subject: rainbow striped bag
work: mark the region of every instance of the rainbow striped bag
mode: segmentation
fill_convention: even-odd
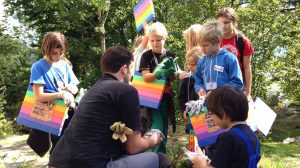
[[[138,92],[140,105],[156,109],[158,109],[163,96],[164,91],[166,82],[166,78],[161,78],[163,79],[157,80],[157,79],[150,83],[151,82],[145,82],[143,78],[139,72],[136,72],[134,76],[133,75],[132,86],[134,86],[137,90]]]
[[[144,21],[148,21],[146,22],[148,23],[153,19],[155,14],[154,13],[154,8],[152,0],[140,0],[137,5],[133,8],[134,15],[136,26],[136,28],[138,32],[142,30],[142,25]]]
[[[67,114],[68,108],[64,103],[62,99],[57,99],[52,102],[36,102],[35,99],[34,94],[32,90],[32,86],[29,86],[27,91],[17,119],[17,123],[33,128],[52,134],[57,135],[59,136],[61,133],[65,119],[67,118]]]
[[[188,111],[189,116],[188,114],[189,121],[192,125],[193,133],[195,137],[198,142],[198,144],[200,147],[204,147],[208,145],[214,144],[216,140],[218,135],[225,131],[226,130],[219,128],[221,127],[216,126],[211,116],[207,114],[207,108],[205,102],[202,104],[202,108],[198,107],[201,109],[196,108],[196,110],[200,110],[195,113],[190,114],[190,111]],[[190,143],[190,148],[196,147],[195,146],[195,144]],[[191,109],[191,113],[192,111],[194,109]]]

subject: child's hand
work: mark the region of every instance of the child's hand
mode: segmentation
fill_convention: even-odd
[[[179,74],[179,79],[182,80],[186,77],[187,73],[186,71],[181,71]]]
[[[206,91],[202,88],[201,88],[198,93],[199,97],[201,96],[205,96],[206,95]]]
[[[164,135],[161,133],[157,132],[153,132],[151,135],[151,137],[149,139],[151,146],[151,148],[156,146],[160,144],[163,140],[164,139]]]
[[[205,99],[211,92],[210,90],[205,96]]]
[[[74,95],[78,92],[78,87],[74,84],[69,84],[66,88],[68,91]]]

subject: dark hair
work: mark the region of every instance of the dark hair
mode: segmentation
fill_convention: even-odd
[[[223,118],[225,114],[230,117],[232,122],[235,121],[244,121],[247,119],[248,115],[248,102],[247,98],[244,93],[237,88],[236,88],[229,86],[224,86],[218,88],[214,90],[207,96],[206,101],[208,111],[209,111],[217,116],[221,119]]]
[[[51,51],[51,49],[60,48],[64,51],[64,54],[67,50],[68,46],[68,42],[66,38],[62,33],[58,32],[47,32],[44,37],[43,39],[42,46],[42,52],[43,56],[48,56],[49,58]]]
[[[130,66],[128,65],[133,61],[133,57],[132,55],[125,47],[121,46],[113,46],[115,47],[111,47],[106,50],[101,58],[100,63],[102,73],[108,72],[115,73],[119,71],[121,66],[126,65]]]
[[[220,9],[220,12],[219,10],[216,16],[216,20],[217,19],[220,17],[224,17],[231,20],[236,28],[237,26],[238,17],[234,9],[229,7],[224,7]]]

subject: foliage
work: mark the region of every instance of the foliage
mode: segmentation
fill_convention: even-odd
[[[169,36],[166,42],[166,48],[175,53],[175,55],[180,57],[179,63],[182,68],[184,63],[185,47],[182,36],[182,32],[192,24],[198,23],[202,24],[207,20],[213,18],[218,10],[224,6],[232,6],[237,12],[240,18],[238,24],[239,28],[250,40],[254,46],[255,52],[252,58],[252,69],[253,73],[252,92],[253,97],[259,96],[265,99],[272,83],[275,81],[279,83],[282,90],[288,98],[298,101],[300,96],[299,79],[299,75],[300,71],[298,67],[299,61],[297,58],[300,48],[299,37],[299,3],[296,1],[278,0],[270,1],[266,0],[244,1],[234,1],[222,0],[212,1],[208,0],[198,1],[185,0],[180,2],[175,0],[163,1],[154,0],[155,14],[155,20],[165,24],[169,33]],[[6,0],[5,4],[8,8],[8,13],[17,17],[24,24],[37,31],[38,43],[33,42],[32,47],[39,46],[44,33],[48,31],[60,31],[68,37],[69,43],[69,57],[74,66],[74,72],[79,78],[84,87],[89,88],[100,75],[99,66],[99,59],[103,49],[101,39],[105,37],[105,45],[107,47],[120,44],[130,48],[138,33],[136,31],[132,9],[139,0],[117,1],[112,1],[108,0],[104,1],[96,0],[91,1],[75,0],[52,0],[48,1],[42,0]],[[179,85],[180,81],[176,80],[172,85],[175,92],[179,90]],[[107,18],[102,16],[107,12]],[[104,27],[100,26],[105,22]]]
[[[6,102],[4,98],[4,94],[5,88],[4,86],[0,88],[0,139],[1,139],[7,136],[7,135],[11,135],[13,132],[12,126],[12,122],[7,119],[4,115],[4,106],[6,103]]]
[[[28,49],[23,43],[18,40],[11,37],[0,32],[0,60],[1,64],[0,73],[0,86],[5,88],[4,97],[6,101],[6,106],[4,111],[14,117],[19,108],[18,104],[19,105],[22,101],[28,84],[30,69],[31,64],[34,59],[34,55],[33,54],[35,50],[33,49]]]

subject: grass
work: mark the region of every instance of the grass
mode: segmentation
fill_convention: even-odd
[[[260,135],[261,149],[261,159],[259,163],[259,167],[266,168],[289,168],[300,167],[300,144],[283,144],[282,141],[289,137],[295,137],[300,136],[300,111],[296,111],[284,109],[279,109],[281,110],[277,110],[277,117],[268,136],[265,137]],[[187,168],[191,166],[185,157],[181,148],[184,146],[188,147],[188,136],[184,132],[184,125],[178,125],[177,133],[173,134],[169,133],[170,137],[168,141],[168,156],[170,160],[171,160],[175,167],[180,168]],[[178,123],[184,123],[179,121]],[[185,139],[181,137],[186,137]]]
[[[291,168],[300,167],[300,145],[298,144],[284,144],[276,142],[263,142],[261,145],[261,153],[262,157],[260,162],[259,163],[260,166],[264,168]]]

